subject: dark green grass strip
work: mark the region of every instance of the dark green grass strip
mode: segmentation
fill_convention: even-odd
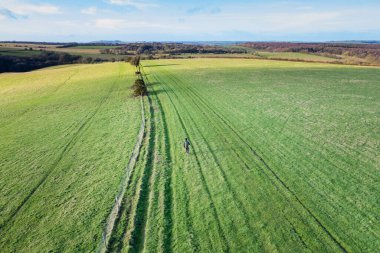
[[[183,195],[183,201],[180,201],[183,206],[180,210],[184,212],[186,218],[184,220],[185,225],[189,236],[189,240],[191,248],[189,249],[193,252],[199,252],[200,248],[199,242],[193,226],[193,222],[190,210],[189,209],[189,191],[188,186],[186,182],[181,175],[175,178],[179,181],[177,191]],[[157,97],[157,101],[161,110],[163,117],[164,126],[166,126],[164,130],[165,134],[168,138],[165,139],[166,144],[165,145],[167,156],[172,161],[171,151],[170,146],[171,148],[171,143],[169,137],[170,136],[169,131],[161,102],[158,98],[157,93],[159,92],[154,89],[154,83],[150,82],[148,77],[145,73],[145,77],[148,81],[150,83],[149,88],[153,94]],[[163,248],[168,248],[168,243],[165,243],[165,239],[164,241],[165,247]],[[172,231],[173,222],[172,219],[170,225]],[[165,236],[167,241],[169,239],[169,234]],[[173,170],[171,170],[171,178],[173,175]],[[174,208],[173,203],[171,201],[172,208]],[[167,164],[170,165],[172,164]]]
[[[165,155],[165,161],[166,161],[164,173],[164,204],[164,225],[163,232],[164,230],[163,239],[163,243],[162,248],[164,253],[171,253],[172,243],[172,234],[173,226],[172,228],[173,207],[172,198],[173,200],[172,185],[172,175],[171,162],[172,160],[170,150],[170,138],[167,124],[165,114],[163,110],[162,105],[157,95],[152,88],[152,95],[154,95],[157,105],[161,115],[161,120],[164,134],[163,138],[163,142]]]
[[[148,146],[148,152],[146,165],[143,172],[141,186],[136,211],[134,223],[134,229],[131,236],[130,244],[131,248],[131,252],[140,252],[144,249],[145,233],[145,229],[147,221],[149,205],[150,183],[151,178],[154,164],[154,154],[156,146],[155,133],[155,115],[154,110],[152,106],[150,98],[148,98],[149,102],[150,119],[151,125],[150,123]]]
[[[227,239],[221,226],[221,224],[219,216],[217,210],[213,201],[212,200],[211,194],[204,175],[203,171],[202,171],[200,162],[196,152],[194,148],[194,152],[193,152],[195,159],[202,184],[210,201],[210,204],[212,212],[216,220],[216,223],[219,234],[222,238],[222,242],[225,246],[225,252],[230,252],[230,247]],[[179,120],[181,126],[184,130],[186,135],[189,136],[188,131],[188,130],[185,125],[182,118],[179,113],[177,108],[171,97],[167,91],[164,87],[164,91],[168,97]],[[165,85],[165,83],[161,81],[161,84]]]
[[[223,168],[219,160],[213,151],[205,135],[198,129],[198,132],[204,142],[212,157],[220,174],[221,174],[223,180],[229,192],[231,192],[233,199],[237,206],[239,210],[242,214],[245,225],[249,226],[250,238],[256,241],[258,240],[257,235],[253,231],[258,228],[252,228],[249,224],[249,213],[246,209],[238,195],[232,186],[230,181]],[[227,139],[220,130],[217,124],[214,123],[202,108],[199,103],[195,101],[193,97],[191,97],[188,93],[186,94],[196,107],[201,114],[205,120],[207,120],[208,124],[218,131],[224,142],[227,144]],[[189,111],[186,109],[187,114],[192,122],[196,122]],[[233,151],[238,157],[240,156],[232,144],[231,147]],[[245,167],[251,170],[245,161],[243,161]],[[179,99],[178,95],[174,91],[174,95]]]

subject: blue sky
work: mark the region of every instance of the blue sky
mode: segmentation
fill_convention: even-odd
[[[305,0],[281,1],[275,0],[259,1],[238,0],[234,1],[200,0],[179,1],[169,0],[75,0],[0,0],[0,40],[68,41],[120,40],[127,41],[224,40],[293,41],[365,40],[372,39],[380,40],[380,0],[375,0],[323,0],[317,1]]]

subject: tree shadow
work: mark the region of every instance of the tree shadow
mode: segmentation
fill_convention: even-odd
[[[153,86],[159,84],[159,82],[150,82],[146,85],[151,86]]]
[[[154,65],[147,65],[143,67],[145,68],[156,67],[171,66],[176,65],[180,65],[178,64],[156,64]]]
[[[150,90],[148,91],[149,95],[158,95],[162,93],[169,93],[171,92],[163,89],[153,89],[155,90]]]
[[[171,93],[171,91],[169,90],[167,90],[155,87],[154,89],[149,89],[149,95],[157,95],[163,93]],[[151,82],[147,84],[148,88],[150,86],[155,86],[161,83],[156,81],[155,82]]]

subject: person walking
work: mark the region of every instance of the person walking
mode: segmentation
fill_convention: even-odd
[[[188,155],[190,151],[190,145],[191,145],[188,139],[189,138],[185,138],[184,145],[185,150]]]

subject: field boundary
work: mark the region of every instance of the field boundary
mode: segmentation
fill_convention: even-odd
[[[141,107],[141,117],[142,121],[140,126],[140,130],[133,150],[128,162],[127,166],[125,168],[125,173],[122,178],[120,188],[119,186],[119,191],[115,198],[115,202],[109,215],[104,226],[102,234],[102,238],[96,252],[103,253],[107,252],[107,250],[114,226],[120,210],[121,206],[122,199],[123,199],[128,185],[131,174],[134,168],[139,155],[145,133],[145,127],[146,123],[145,114],[145,108],[144,104],[143,97],[140,97]]]

